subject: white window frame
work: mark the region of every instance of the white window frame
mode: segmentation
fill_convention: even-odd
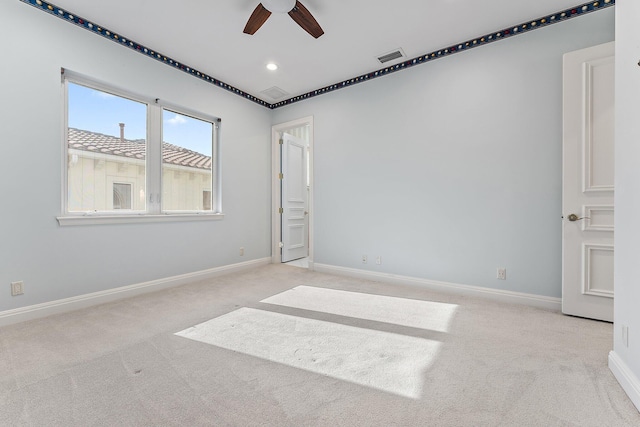
[[[113,224],[153,222],[219,220],[224,218],[222,211],[220,145],[221,119],[198,112],[169,102],[135,93],[63,68],[62,73],[63,104],[62,137],[62,198],[61,215],[56,218],[61,226]],[[69,82],[146,104],[147,108],[146,186],[146,211],[101,211],[69,212],[68,207],[68,87]],[[204,211],[163,211],[161,202],[162,186],[162,114],[164,109],[212,123],[213,134],[212,139],[212,210]]]

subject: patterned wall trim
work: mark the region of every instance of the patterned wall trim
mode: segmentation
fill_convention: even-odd
[[[267,102],[175,60],[116,33],[43,0],[19,0],[51,14],[138,52],[233,93],[253,102],[268,108],[273,109],[292,104],[304,100],[403,70],[457,53],[558,23],[615,5],[615,0],[596,0],[497,31],[416,57],[412,59],[340,82],[272,104]]]
[[[116,33],[93,22],[85,19],[48,2],[40,0],[19,0],[25,3],[29,4],[71,23],[81,27],[89,31],[102,36],[117,43],[186,73],[231,92],[246,99],[268,108],[272,105],[265,101],[251,95],[237,88],[186,65],[148,47],[131,40],[120,34]]]
[[[409,60],[365,74],[294,97],[269,105],[273,109],[287,105],[340,89],[403,70],[460,52],[518,35],[554,24],[592,12],[615,5],[615,0],[599,0],[594,1],[516,25],[469,40],[431,52]]]

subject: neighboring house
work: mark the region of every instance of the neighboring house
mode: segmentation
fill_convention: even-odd
[[[119,137],[72,128],[68,129],[68,157],[69,211],[104,211],[124,209],[131,210],[145,210],[146,166],[146,140],[125,140],[123,127]],[[162,202],[163,210],[211,210],[212,168],[212,157],[181,147],[163,141]]]

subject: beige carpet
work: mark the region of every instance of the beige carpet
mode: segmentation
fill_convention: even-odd
[[[611,324],[564,316],[554,312],[426,291],[310,272],[296,267],[273,265],[71,313],[0,328],[0,426],[639,426],[640,416],[607,368],[607,355],[612,346]]]

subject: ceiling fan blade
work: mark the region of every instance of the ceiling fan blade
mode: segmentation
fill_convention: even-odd
[[[324,34],[324,32],[318,23],[306,7],[302,5],[299,1],[296,1],[296,4],[292,10],[288,13],[295,22],[312,36],[317,39]]]
[[[247,34],[253,35],[265,22],[272,13],[264,7],[260,2],[248,20],[243,32]]]

